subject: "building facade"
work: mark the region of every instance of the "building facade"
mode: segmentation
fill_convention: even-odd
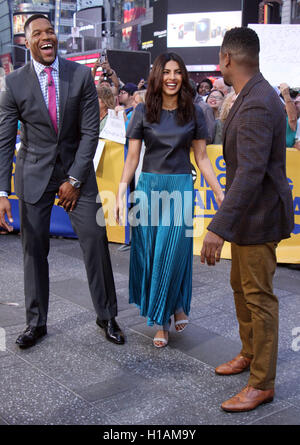
[[[262,11],[262,5],[276,3],[280,5],[281,24],[300,23],[300,0],[276,0],[267,2],[256,0],[230,0],[226,2],[219,0],[204,0],[197,2],[190,0],[125,0],[0,0],[0,58],[2,66],[8,67],[12,61],[15,67],[21,66],[29,57],[29,53],[25,48],[25,42],[23,28],[26,19],[32,14],[38,12],[46,14],[53,23],[58,37],[60,54],[79,52],[97,49],[141,50],[150,51],[153,59],[160,53],[171,48],[183,55],[188,66],[203,64],[200,60],[196,60],[196,54],[209,65],[214,66],[215,62],[217,51],[212,49],[207,37],[201,27],[205,27],[205,20],[201,19],[201,13],[210,14],[217,12],[224,12],[224,19],[228,11],[240,11],[241,17],[237,24],[246,26],[248,22],[253,23],[259,20],[258,10]],[[214,18],[210,18],[210,35],[216,37],[225,30],[228,24],[224,23],[219,26],[212,25]],[[184,45],[193,35],[197,41],[190,46]],[[193,14],[198,17],[185,20],[188,13]],[[175,16],[183,16],[182,25]],[[205,48],[203,43],[206,38],[208,44]],[[178,48],[171,41],[175,38]],[[175,35],[173,30],[178,27]]]
[[[283,19],[280,21],[284,24],[300,24],[300,0],[283,0],[281,19]]]
[[[5,74],[7,74],[11,71],[12,65],[11,53],[12,47],[11,48],[12,38],[12,26],[11,15],[10,4],[8,0],[0,0],[0,64],[4,70]]]

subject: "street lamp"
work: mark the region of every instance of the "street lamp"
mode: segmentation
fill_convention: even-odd
[[[25,51],[25,64],[27,64],[28,60],[28,51],[31,51],[27,48],[19,45],[12,44],[9,44],[9,46],[21,49],[21,50]]]

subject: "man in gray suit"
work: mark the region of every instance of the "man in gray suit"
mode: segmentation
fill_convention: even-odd
[[[57,192],[59,197],[59,204],[68,212],[74,229],[78,236],[83,253],[91,295],[97,316],[97,323],[105,332],[107,339],[118,344],[124,344],[124,336],[115,319],[117,312],[117,302],[105,226],[97,224],[96,219],[104,219],[101,205],[96,202],[98,192],[93,163],[94,154],[97,146],[99,130],[99,106],[95,87],[89,68],[57,57],[57,38],[49,20],[41,14],[35,14],[28,19],[24,26],[26,47],[30,49],[32,61],[6,77],[6,85],[0,96],[0,225],[8,230],[13,229],[5,220],[5,215],[12,221],[10,204],[7,198],[11,190],[12,163],[14,152],[18,120],[21,120],[21,146],[17,157],[15,175],[15,188],[19,201],[21,232],[24,256],[24,282],[27,328],[17,339],[17,344],[22,348],[33,346],[37,340],[47,334],[47,318],[49,295],[49,281],[48,264],[50,215]]]
[[[283,107],[275,91],[259,72],[259,39],[253,30],[246,28],[234,28],[226,33],[220,52],[220,67],[226,83],[234,88],[237,98],[224,125],[223,142],[223,152],[226,165],[226,194],[223,203],[208,227],[201,254],[201,261],[213,266],[219,259],[224,240],[230,241],[232,256],[231,283],[233,290],[242,346],[240,354],[232,360],[217,367],[215,372],[220,375],[232,375],[251,369],[248,384],[241,392],[221,405],[225,411],[248,411],[273,400],[278,344],[278,301],[273,292],[273,277],[276,267],[276,246],[279,241],[290,236],[294,223],[292,196],[286,175],[285,116]]]

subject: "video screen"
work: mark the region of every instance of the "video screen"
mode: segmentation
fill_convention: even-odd
[[[167,48],[212,47],[221,46],[226,31],[234,27],[240,27],[242,22],[242,11],[225,11],[221,12],[196,13],[174,14],[168,14],[167,21]]]

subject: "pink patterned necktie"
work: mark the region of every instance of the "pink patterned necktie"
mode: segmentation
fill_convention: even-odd
[[[48,106],[49,114],[55,130],[57,134],[57,118],[56,97],[56,93],[54,80],[51,72],[53,68],[52,67],[48,67],[44,69],[48,76]]]

